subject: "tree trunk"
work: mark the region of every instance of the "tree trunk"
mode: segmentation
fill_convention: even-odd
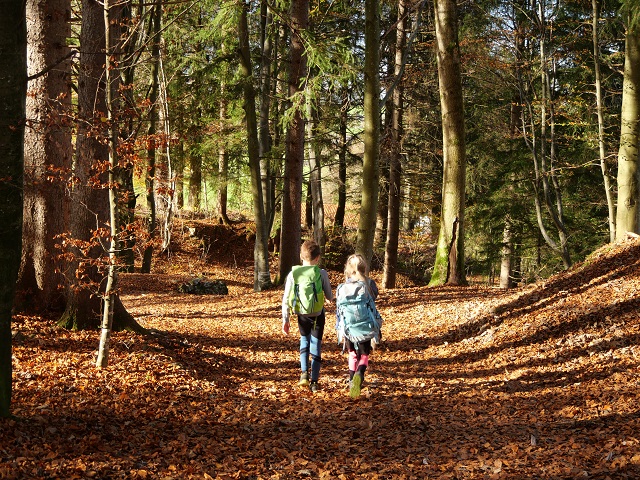
[[[70,220],[70,232],[73,239],[88,243],[94,230],[103,226],[99,221],[107,219],[108,198],[106,189],[94,189],[90,183],[92,176],[97,175],[102,185],[107,182],[106,176],[96,173],[94,164],[97,159],[106,160],[108,155],[103,133],[98,130],[102,125],[101,119],[106,115],[104,82],[105,46],[103,13],[102,6],[94,0],[83,0],[80,39],[82,47],[80,54],[78,78],[78,115],[79,119],[76,140],[76,158],[73,174],[76,181],[71,191]],[[76,329],[95,328],[98,324],[100,305],[99,297],[93,296],[86,286],[78,285],[72,276],[67,292],[66,309],[58,323],[62,326]],[[75,256],[68,271],[74,272],[78,278],[83,277],[100,282],[97,270],[92,267],[87,267],[81,272],[83,253],[74,248]],[[103,253],[100,248],[93,247],[87,256],[92,259],[98,258]]]
[[[304,206],[305,206],[304,217],[304,224],[307,229],[311,230],[313,226],[313,217],[312,200],[311,181],[305,182],[306,192]]]
[[[141,273],[151,273],[151,268],[154,248],[153,243],[157,234],[156,186],[156,170],[157,137],[159,82],[160,71],[159,67],[162,8],[162,3],[160,2],[153,6],[151,18],[152,25],[150,29],[152,42],[151,53],[151,86],[149,94],[150,109],[148,115],[149,124],[147,134],[147,169],[145,178],[146,194],[146,200],[148,212],[147,222],[147,241],[143,253],[141,268]]]
[[[202,171],[202,159],[200,154],[193,151],[189,153],[189,166],[190,170],[188,203],[193,213],[201,212]],[[194,140],[197,143],[201,141],[201,137]]]
[[[169,109],[169,102],[167,90],[168,84],[165,73],[163,60],[164,52],[164,40],[160,37],[159,42],[161,46],[159,63],[160,73],[160,123],[162,127],[162,138],[161,142],[162,146],[161,163],[162,179],[164,186],[163,191],[160,197],[162,201],[161,208],[162,215],[161,220],[161,233],[162,243],[161,248],[163,252],[169,248],[171,241],[175,214],[177,209],[176,194],[176,179],[171,152],[171,140],[172,135],[171,126],[171,121]]]
[[[103,6],[94,0],[83,0],[80,43],[83,47],[80,56],[78,79],[78,122],[74,176],[76,181],[71,194],[70,230],[72,239],[88,243],[97,228],[104,228],[110,220],[108,189],[93,187],[93,180],[97,178],[103,186],[108,180],[96,163],[108,162],[109,155],[105,132],[101,130],[104,126],[103,118],[107,115],[105,87],[105,32]],[[104,250],[100,247],[93,247],[85,254],[75,247],[74,258],[66,269],[74,274],[74,278],[82,279],[84,283],[72,280],[67,288],[66,309],[58,323],[62,327],[72,329],[98,328],[101,320],[101,291],[95,286],[102,285],[103,279],[96,268],[91,266],[83,268],[81,264],[87,264],[102,257]],[[145,331],[126,311],[116,295],[115,301],[114,330],[123,328],[139,331]]]
[[[282,283],[293,266],[299,264],[300,260],[301,230],[301,214],[302,182],[304,151],[304,139],[305,129],[303,115],[303,102],[292,106],[295,110],[287,134],[285,150],[285,166],[282,207],[280,258],[278,283]],[[292,99],[300,99],[300,81],[306,76],[307,68],[303,40],[299,33],[307,28],[309,11],[309,0],[301,0],[291,3],[291,16],[290,69],[288,81],[288,97]]]
[[[116,24],[111,17],[117,18],[116,7],[112,7],[109,0],[104,0],[103,10],[105,30],[105,54],[106,60],[105,69],[106,101],[108,133],[107,138],[109,171],[108,169],[109,221],[110,235],[108,257],[107,278],[103,297],[103,312],[101,326],[101,332],[96,366],[104,369],[108,364],[109,341],[113,323],[113,308],[117,284],[116,269],[116,256],[118,225],[117,220],[117,207],[115,183],[115,167],[118,163],[117,156],[117,130],[114,122],[115,94],[116,82],[113,81],[114,71],[112,62],[117,64],[118,56],[117,41],[114,36],[112,29]]]
[[[227,213],[228,195],[228,155],[224,139],[221,140],[218,152],[218,175],[219,179],[218,192],[218,215],[220,223],[227,225],[231,223]],[[224,126],[227,120],[227,100],[224,96],[224,84],[222,84],[221,89],[223,92],[220,102],[220,120],[224,133]]]
[[[326,238],[324,226],[324,207],[322,191],[321,160],[321,149],[316,136],[317,132],[317,126],[319,122],[318,113],[311,105],[308,100],[308,116],[309,120],[308,127],[309,134],[308,139],[309,160],[311,204],[314,241],[319,245],[323,254],[326,242]]]
[[[458,41],[456,4],[454,0],[435,0],[435,15],[438,71],[443,135],[443,180],[441,221],[435,263],[430,285],[439,285],[443,284],[466,285],[464,250],[464,226],[466,158],[464,116],[459,46]]]
[[[395,287],[396,280],[400,221],[401,185],[401,147],[403,136],[403,117],[404,107],[403,103],[404,87],[401,77],[393,92],[391,132],[390,164],[387,227],[387,236],[385,248],[385,254],[383,284],[384,288],[390,289]],[[398,21],[397,25],[394,70],[394,76],[402,76],[403,56],[405,47],[406,11],[405,0],[398,0]]]
[[[128,227],[135,222],[135,210],[137,201],[134,189],[134,170],[135,142],[138,130],[137,126],[138,114],[127,115],[120,126],[120,137],[123,139],[119,146],[124,152],[116,169],[116,181],[119,185],[117,202],[118,206],[118,222],[120,227],[117,240],[118,244],[117,250],[120,261],[120,271],[133,272],[135,268],[135,252],[136,236]],[[124,105],[132,112],[138,112],[134,91],[135,72],[139,61],[140,54],[137,50],[139,40],[126,42],[119,63],[120,80],[122,87],[120,94]],[[138,39],[142,36],[143,28],[137,28],[136,19],[140,13],[131,2],[126,2],[122,8],[122,22],[123,38],[133,34]]]
[[[24,131],[25,119],[25,103],[27,80],[27,63],[26,56],[27,40],[25,6],[23,2],[14,1],[0,3],[0,31],[5,33],[0,35],[0,259],[2,266],[0,270],[0,417],[9,417],[12,391],[12,351],[11,320],[21,255],[23,204],[22,191]]]
[[[550,62],[546,49],[546,31],[545,6],[541,2],[538,7],[538,18],[541,29],[539,46],[540,50],[540,64],[541,96],[539,100],[540,108],[540,138],[536,145],[536,135],[532,134],[531,149],[533,157],[535,173],[535,181],[534,185],[535,195],[536,212],[539,229],[545,241],[551,248],[559,253],[565,268],[569,268],[571,264],[567,241],[567,236],[563,216],[562,196],[557,181],[557,176],[553,166],[555,159],[555,119],[552,93],[549,76]],[[559,242],[555,241],[548,232],[543,220],[542,207],[543,205],[558,233]],[[532,133],[534,130],[534,125],[532,121]],[[533,112],[530,116],[533,120]]]
[[[184,170],[185,166],[184,141],[180,140],[176,148],[175,157],[174,172],[176,180],[176,205],[178,210],[182,210],[184,206]]]
[[[378,167],[379,174],[378,175],[379,180],[376,219],[376,224],[374,236],[374,250],[384,250],[387,236],[388,216],[389,188],[390,177],[391,149],[392,125],[393,105],[389,105],[385,110],[381,126],[381,130],[380,151]]]
[[[618,191],[616,225],[616,240],[624,239],[627,232],[640,233],[639,228],[640,174],[638,152],[640,137],[640,27],[637,20],[633,21],[629,15],[625,43],[625,54],[620,141],[618,156]]]
[[[344,86],[340,115],[340,124],[339,128],[340,136],[340,146],[338,154],[338,183],[337,188],[338,192],[338,201],[334,221],[334,226],[339,227],[343,227],[345,217],[346,199],[347,164],[346,160],[348,152],[347,136],[348,118],[348,106],[349,98],[346,86]]]
[[[513,284],[512,277],[514,252],[513,251],[513,240],[512,223],[510,218],[508,215],[505,220],[501,253],[500,287],[504,289],[512,288]]]
[[[274,218],[275,199],[274,194],[274,181],[271,165],[271,153],[272,141],[269,126],[269,118],[271,103],[271,84],[273,56],[273,43],[272,39],[273,33],[273,16],[266,1],[261,0],[261,45],[262,49],[261,66],[260,100],[259,123],[259,153],[263,204],[267,221],[267,234],[270,233]]]
[[[66,42],[71,30],[69,21],[71,8],[69,0],[53,0],[45,2],[29,0],[27,4],[27,25],[28,45],[27,50],[29,74],[36,77],[29,82],[29,93],[26,105],[28,127],[25,132],[24,163],[25,168],[24,197],[23,252],[18,284],[17,308],[35,311],[61,311],[64,307],[64,279],[60,273],[60,263],[56,259],[60,252],[56,248],[56,236],[66,232],[68,225],[68,215],[65,182],[72,163],[72,127],[64,120],[69,118],[71,103],[70,75],[71,71],[70,52]]]
[[[389,198],[390,192],[390,174],[392,150],[393,135],[392,130],[394,107],[393,103],[381,103],[381,111],[383,105],[387,105],[382,116],[379,162],[378,166],[379,174],[379,182],[376,225],[374,237],[374,250],[385,250],[385,246],[387,238]],[[385,52],[383,63],[384,61],[387,65],[385,69],[390,72],[395,70],[395,52],[389,52]],[[398,26],[396,22],[396,33]],[[390,88],[386,85],[385,89]]]
[[[605,144],[605,136],[604,113],[601,74],[599,36],[598,24],[600,13],[600,5],[599,0],[592,0],[592,24],[593,48],[595,75],[595,84],[596,88],[595,92],[598,127],[598,139],[600,164],[603,177],[604,188],[607,202],[610,237],[612,243],[615,239],[615,205],[613,197],[613,188],[611,184],[611,175],[606,161]]]
[[[365,0],[365,42],[364,91],[364,152],[362,174],[362,193],[356,245],[356,251],[364,256],[370,266],[372,261],[376,222],[379,182],[380,130],[380,93],[379,70],[380,48],[380,5],[379,0]]]
[[[252,68],[251,64],[247,15],[248,6],[242,1],[241,14],[238,27],[239,42],[240,66],[243,84],[245,118],[246,119],[249,165],[251,173],[251,183],[256,236],[254,247],[254,291],[261,291],[271,287],[271,282],[268,257],[268,238],[261,184],[258,133],[258,128],[256,112],[255,92],[253,84]]]

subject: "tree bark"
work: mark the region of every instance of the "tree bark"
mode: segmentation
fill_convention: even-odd
[[[304,103],[299,100],[300,94],[300,80],[304,78],[307,72],[307,63],[304,54],[304,45],[299,32],[306,29],[308,24],[309,6],[308,0],[300,0],[291,3],[291,15],[290,68],[288,83],[288,97],[297,102],[290,108],[294,108],[294,114],[288,129],[285,148],[285,165],[282,207],[280,258],[278,283],[282,283],[293,266],[299,264],[299,259],[301,240],[301,207],[305,128],[303,114]]]
[[[349,98],[347,88],[348,87],[344,86],[340,114],[339,136],[340,140],[340,145],[338,155],[338,183],[337,187],[338,199],[334,221],[334,226],[339,227],[343,227],[344,225],[346,202],[347,163],[346,161],[348,152],[347,136],[348,118],[347,114],[348,110]]]
[[[514,253],[513,248],[513,240],[512,223],[510,218],[508,215],[505,220],[502,243],[501,256],[500,283],[500,287],[507,290],[513,286],[513,282],[512,277]]]
[[[100,339],[96,364],[100,369],[108,366],[109,341],[113,323],[113,309],[117,284],[116,267],[116,256],[118,225],[117,220],[117,205],[115,183],[115,167],[118,163],[117,156],[117,130],[114,124],[114,109],[116,105],[115,98],[116,94],[115,87],[113,62],[117,63],[117,44],[112,27],[116,24],[111,16],[117,18],[116,7],[111,6],[110,0],[104,0],[103,12],[105,29],[105,56],[106,60],[105,69],[106,98],[105,103],[107,114],[108,133],[107,137],[108,153],[108,171],[109,221],[110,237],[109,242],[107,276],[105,289],[102,296],[103,308]]]
[[[259,126],[259,151],[262,193],[263,197],[263,204],[267,221],[267,234],[270,233],[275,216],[275,195],[273,174],[271,164],[271,154],[272,142],[269,125],[270,118],[273,58],[273,16],[266,1],[261,0],[261,46],[262,50],[261,63],[261,68]]]
[[[380,5],[379,0],[365,0],[365,51],[364,82],[365,86],[364,97],[364,152],[362,174],[362,192],[356,246],[356,251],[364,256],[370,266],[372,261],[376,222],[379,182],[380,130],[380,92],[379,71],[380,49]]]
[[[463,98],[457,26],[456,0],[435,0],[435,13],[437,56],[443,136],[443,180],[441,221],[435,263],[430,285],[439,285],[443,284],[462,285],[466,284],[464,256],[464,226],[466,158]]]
[[[56,248],[57,236],[67,231],[69,217],[65,183],[72,165],[72,128],[68,121],[71,107],[71,64],[67,42],[71,31],[70,24],[71,6],[69,0],[53,0],[45,2],[34,0],[28,0],[27,5],[27,52],[30,77],[35,77],[28,83],[29,92],[26,105],[28,127],[25,132],[25,155],[23,249],[18,285],[18,308],[33,311],[61,311],[64,307],[64,279],[60,272],[61,263],[56,259],[60,252]]]
[[[197,213],[201,211],[202,172],[202,159],[199,153],[193,152],[189,152],[189,168],[190,170],[188,203],[193,213]],[[196,143],[202,140],[199,138],[195,139]]]
[[[404,108],[403,101],[404,89],[402,79],[399,79],[392,95],[392,106],[391,138],[390,159],[389,186],[387,224],[387,236],[385,248],[385,255],[383,281],[384,288],[394,288],[396,281],[398,253],[400,219],[401,181],[402,166],[401,157],[401,145],[403,137],[403,116]],[[394,77],[402,75],[403,55],[405,49],[406,9],[405,0],[398,0],[398,20],[396,28],[396,40],[394,70]]]
[[[568,248],[567,235],[564,220],[562,196],[557,180],[557,175],[553,167],[556,146],[555,137],[555,114],[549,76],[550,64],[550,59],[547,54],[546,37],[546,23],[544,2],[538,4],[538,20],[541,30],[539,43],[541,96],[539,100],[540,110],[540,133],[538,142],[536,143],[534,130],[535,126],[532,120],[532,132],[531,149],[533,157],[535,173],[535,184],[534,182],[536,212],[539,229],[545,241],[551,248],[559,253],[565,268],[570,268],[571,262]],[[543,205],[558,233],[558,243],[553,239],[547,230],[543,220],[542,209]],[[531,102],[527,103],[533,118],[533,113]]]
[[[9,417],[12,391],[12,352],[11,321],[22,246],[22,225],[23,209],[22,186],[24,146],[25,104],[27,81],[27,62],[26,58],[27,38],[24,2],[13,1],[0,3],[0,31],[6,33],[0,34],[0,260],[2,267],[0,271],[0,417]]]
[[[227,225],[231,223],[227,213],[228,195],[228,155],[224,139],[222,139],[218,150],[218,175],[219,179],[218,192],[218,214],[220,223]],[[220,107],[219,111],[222,130],[224,132],[227,119],[227,100],[224,95],[224,82],[221,86],[222,95],[220,101]]]
[[[609,167],[606,160],[605,141],[604,111],[602,87],[599,36],[599,32],[598,25],[600,13],[600,4],[599,0],[592,0],[592,28],[595,81],[596,91],[595,89],[598,130],[599,157],[608,209],[608,217],[610,236],[610,241],[613,242],[616,236],[615,229],[615,205],[613,197],[613,188],[611,184],[611,176]]]
[[[108,197],[105,189],[94,189],[90,184],[93,178],[103,185],[107,180],[104,175],[95,170],[95,159],[107,160],[108,156],[100,119],[106,115],[105,98],[104,71],[105,57],[104,52],[105,38],[102,6],[96,0],[83,0],[80,39],[82,47],[80,54],[78,78],[78,114],[79,120],[76,139],[76,158],[73,173],[75,181],[71,191],[70,224],[71,237],[75,240],[88,242],[93,231],[102,226],[100,221],[107,218]],[[82,253],[74,248],[75,258],[71,261],[68,270],[75,276],[67,279],[70,283],[67,290],[66,309],[58,323],[63,327],[78,329],[94,328],[99,324],[100,301],[99,297],[92,296],[88,289],[76,283],[76,278],[85,277],[100,282],[96,268],[88,267],[82,272]],[[89,258],[98,258],[102,253],[100,248],[94,247],[88,255]]]
[[[98,164],[108,162],[109,155],[103,119],[107,114],[105,84],[105,32],[103,6],[94,0],[83,0],[80,38],[81,50],[78,79],[78,113],[79,121],[77,130],[75,167],[73,172],[75,181],[71,194],[70,228],[72,241],[89,242],[97,228],[104,228],[110,221],[108,189],[93,187],[96,182],[101,186],[105,185],[108,179]],[[98,327],[101,319],[101,292],[103,279],[96,267],[86,265],[102,257],[104,250],[101,246],[94,246],[85,254],[77,248],[73,248],[74,258],[66,268],[74,277],[68,279],[65,310],[58,322],[61,327],[72,329],[89,329]],[[114,329],[144,330],[126,311],[116,295],[115,300]],[[85,284],[93,285],[93,291]]]
[[[254,291],[261,291],[271,287],[271,282],[268,257],[268,237],[261,185],[257,115],[250,54],[249,35],[247,20],[247,12],[248,6],[243,1],[241,5],[241,13],[238,28],[239,42],[240,66],[243,84],[245,120],[246,119],[249,165],[251,173],[251,184],[256,235],[254,247]]]
[[[324,206],[322,190],[321,159],[321,149],[316,136],[318,122],[319,124],[318,112],[312,107],[308,100],[308,129],[309,133],[308,138],[309,161],[311,201],[313,232],[314,241],[319,245],[323,254],[326,243],[326,238],[324,226]]]
[[[156,179],[157,127],[159,117],[158,112],[159,81],[160,71],[159,67],[162,8],[162,2],[158,2],[153,7],[151,17],[152,25],[150,29],[152,42],[151,53],[151,85],[149,93],[149,99],[150,107],[148,115],[147,146],[147,167],[145,179],[146,193],[146,201],[148,212],[148,216],[146,220],[148,238],[143,253],[141,268],[141,273],[151,273],[151,268],[154,248],[153,243],[157,234],[156,183]]]
[[[120,271],[133,272],[135,268],[135,255],[136,235],[128,228],[135,220],[135,211],[137,200],[134,188],[134,170],[135,142],[138,130],[137,123],[139,118],[134,91],[134,84],[136,69],[139,62],[140,54],[138,47],[145,30],[136,25],[137,19],[141,14],[142,6],[137,6],[130,2],[126,2],[122,7],[122,17],[121,26],[123,38],[129,39],[125,44],[119,60],[119,72],[122,89],[120,93],[120,98],[128,114],[120,125],[120,135],[121,141],[119,147],[124,152],[120,157],[115,172],[118,185],[118,216],[119,230],[117,239],[118,243],[117,251],[120,262]]]
[[[629,14],[625,43],[625,53],[620,141],[618,156],[618,190],[616,224],[616,241],[625,238],[627,232],[639,233],[640,219],[639,221],[640,209],[638,203],[640,199],[640,174],[638,152],[640,137],[640,27],[637,20],[633,21]]]
[[[176,205],[178,210],[182,210],[184,206],[184,170],[185,166],[184,141],[180,140],[177,146],[174,158],[175,158],[174,172],[176,180]]]

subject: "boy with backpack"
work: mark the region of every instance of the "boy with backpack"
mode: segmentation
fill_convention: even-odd
[[[321,255],[320,247],[313,240],[307,240],[302,244],[300,254],[302,265],[293,267],[286,279],[282,303],[282,330],[284,334],[288,335],[290,328],[290,314],[297,315],[300,338],[300,360],[301,372],[299,386],[309,386],[312,392],[317,392],[319,388],[318,383],[321,361],[321,350],[325,321],[324,301],[333,301],[332,290],[327,272],[318,266]],[[309,357],[311,357],[311,371],[309,375]]]
[[[345,266],[345,283],[339,285],[336,292],[337,318],[336,328],[339,342],[343,342],[347,346],[350,383],[350,396],[355,399],[359,396],[364,378],[365,371],[369,363],[369,357],[373,348],[372,342],[379,343],[381,336],[382,319],[375,305],[375,299],[378,294],[378,289],[374,281],[368,277],[368,269],[366,261],[362,255],[356,254],[349,257]]]

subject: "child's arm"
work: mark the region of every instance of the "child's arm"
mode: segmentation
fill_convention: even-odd
[[[334,299],[330,282],[327,271],[323,269],[321,269],[321,276],[323,289],[325,296],[325,300],[330,302],[334,301]]]
[[[374,300],[376,299],[379,293],[379,290],[376,283],[373,279],[369,278],[369,285],[371,292],[371,294]]]
[[[286,279],[281,308],[282,310],[282,331],[285,335],[289,335],[290,325],[290,314],[288,302],[290,292],[293,287],[293,281],[292,276],[293,275],[289,274]]]

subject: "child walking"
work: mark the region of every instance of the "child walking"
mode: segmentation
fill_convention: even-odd
[[[382,320],[375,306],[375,300],[378,294],[378,288],[374,281],[368,277],[368,264],[362,255],[354,254],[349,257],[345,265],[345,283],[339,285],[336,294],[338,333],[339,340],[342,336],[348,350],[348,363],[350,383],[350,397],[357,398],[360,394],[361,388],[366,370],[369,364],[369,358],[373,348],[372,341],[378,343],[380,339],[380,331],[382,324]]]
[[[332,289],[327,272],[318,266],[321,256],[321,250],[318,244],[311,240],[307,240],[302,244],[300,252],[301,266],[294,266],[286,279],[282,303],[282,332],[288,336],[290,328],[290,312],[297,315],[300,338],[300,362],[301,372],[299,386],[309,386],[312,392],[318,391],[319,387],[318,382],[322,358],[322,340],[325,323],[324,300],[333,301]],[[309,366],[309,356],[312,360]]]

